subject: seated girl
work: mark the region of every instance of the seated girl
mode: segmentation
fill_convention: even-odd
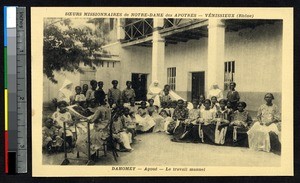
[[[87,129],[87,125],[93,124],[93,125],[90,129],[90,141],[91,143],[90,148],[92,156],[93,157],[94,157],[97,150],[101,150],[104,148],[103,146],[109,135],[109,126],[110,114],[105,111],[99,104],[96,99],[92,99],[90,102],[89,110],[94,112],[94,115],[91,116],[90,120],[86,119],[82,119],[82,121],[87,120],[86,122],[81,125],[85,127],[86,128],[80,127],[79,129],[77,124],[77,136],[76,147],[77,151],[82,152],[87,155],[87,142],[88,138]]]
[[[227,101],[225,99],[221,99],[219,103],[220,105],[220,107],[216,114],[216,119],[217,123],[216,124],[215,139],[215,143],[218,144],[223,144],[225,143],[225,139],[227,130],[227,126],[228,126],[230,122],[231,110],[226,108]]]
[[[194,142],[198,142],[199,140],[199,135],[198,131],[200,119],[200,110],[198,108],[199,103],[197,99],[193,99],[192,103],[193,105],[193,109],[190,109],[189,112],[189,116],[187,122],[187,123],[189,126],[190,133],[189,135],[190,139]]]
[[[167,103],[171,102],[171,98],[170,93],[169,95],[170,90],[165,88],[160,94],[160,97],[159,95],[161,106],[162,104],[162,102],[166,102]]]
[[[163,119],[164,123],[164,131],[168,134],[169,134],[168,129],[169,124],[173,121],[172,119],[166,110],[162,109],[159,114]]]
[[[85,95],[81,93],[81,88],[80,86],[76,86],[75,89],[75,95],[72,97],[71,102],[73,104],[79,103],[85,101],[86,101],[86,99]]]
[[[254,150],[258,150],[263,151],[270,152],[271,150],[276,152],[280,152],[281,147],[280,138],[280,133],[277,125],[280,124],[280,114],[279,109],[277,105],[273,104],[274,97],[272,93],[267,93],[264,98],[266,102],[266,104],[261,105],[258,110],[257,117],[258,121],[254,123],[254,124],[247,133],[248,133],[249,147]]]
[[[117,144],[116,145],[116,149],[120,151],[122,151],[129,152],[133,150],[130,144],[132,143],[132,133],[130,133],[127,127],[126,123],[126,119],[127,119],[122,113],[118,113],[117,116],[114,116],[113,121],[112,131],[113,133],[113,137]]]
[[[199,107],[200,111],[203,111],[205,109],[204,105],[205,99],[204,95],[200,95],[199,100],[198,109]]]
[[[166,110],[164,111],[169,115],[167,116],[171,116],[171,111],[169,107],[169,104],[166,102],[161,102],[161,108],[159,110],[159,114],[162,110]]]
[[[177,142],[183,140],[186,136],[186,131],[189,130],[188,127],[187,121],[189,114],[188,109],[184,107],[184,101],[181,99],[179,99],[177,103],[177,105],[176,109],[175,109],[172,117],[176,124],[174,131],[173,137],[171,140],[175,142]]]
[[[58,102],[58,109],[57,111],[53,113],[52,118],[54,122],[54,126],[60,129],[59,132],[59,137],[60,135],[63,139],[64,137],[64,123],[65,123],[66,130],[65,128],[66,135],[65,133],[66,138],[65,140],[69,147],[74,147],[75,143],[75,138],[73,134],[74,132],[75,134],[75,127],[72,118],[71,114],[67,111],[66,106],[67,108],[67,102],[63,101],[59,101],[61,102]]]
[[[156,106],[152,105],[154,104],[154,100],[153,99],[149,99],[148,102],[149,102],[149,106],[147,108],[149,115],[151,116],[155,123],[155,125],[153,129],[153,132],[160,132],[164,131],[164,122],[163,118],[159,115]]]
[[[133,119],[133,118],[130,114],[130,110],[128,108],[124,108],[122,119],[124,122],[126,129],[127,127],[127,131],[129,131],[132,135],[132,140],[134,140],[134,138],[136,135],[136,126],[135,119]]]
[[[152,99],[150,99],[148,100],[149,106],[147,107],[148,113],[151,117],[153,113],[156,112],[157,112],[155,107],[154,104],[154,100]]]
[[[177,121],[172,120],[168,125],[167,128],[167,132],[172,135],[174,134],[175,126],[176,128]],[[170,102],[168,106],[169,111],[171,115],[170,116],[172,119],[174,112],[175,108],[176,110],[177,105],[177,101],[173,100],[175,101]]]
[[[58,134],[59,128],[56,127],[55,128],[53,119],[49,118],[48,117],[45,121],[42,131],[43,131],[43,140],[42,144],[43,148],[44,149],[49,153],[61,151],[63,147],[63,140]]]
[[[202,140],[202,142],[213,144],[215,141],[215,135],[216,123],[215,119],[216,115],[215,109],[211,109],[211,101],[208,99],[206,99],[204,103],[205,109],[202,111],[200,113],[201,118],[200,119],[200,123],[198,131],[200,139]]]
[[[177,101],[175,100],[169,103],[169,109],[171,114],[171,118],[173,116],[174,112],[175,108],[176,110],[177,105]]]
[[[204,104],[205,100],[205,96],[202,94],[200,94],[199,99],[199,107],[200,105],[200,104]],[[203,107],[204,107],[204,106],[203,105]]]
[[[250,124],[251,126],[252,121],[251,116],[250,116],[248,111],[245,110],[246,106],[247,106],[245,102],[238,102],[237,105],[237,110],[232,114],[231,121],[227,130],[226,140],[226,144],[228,145],[237,146],[248,147],[248,137],[247,132],[249,129]]]
[[[216,96],[212,96],[211,99],[211,110],[212,108],[215,112],[215,113],[219,110],[220,106],[219,104]]]
[[[73,108],[76,112],[85,117],[88,117],[92,115],[93,113],[94,115],[94,113],[90,111],[89,107],[89,103],[85,101],[81,101],[83,102],[79,102],[78,105],[73,106]]]
[[[137,113],[135,117],[136,117],[137,129],[138,132],[152,132],[153,128],[155,124],[154,120],[151,117],[148,112],[146,105],[146,101],[142,101],[141,103],[141,107],[139,108]]]
[[[136,114],[138,110],[138,106],[136,105],[135,104],[135,99],[133,98],[131,98],[129,102],[130,102],[130,105],[126,107],[129,109],[129,114],[134,117],[135,117],[135,113]]]

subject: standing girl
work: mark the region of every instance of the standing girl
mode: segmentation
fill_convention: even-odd
[[[227,94],[227,98],[228,102],[230,102],[233,109],[234,110],[238,109],[237,108],[237,104],[240,99],[239,93],[235,90],[236,84],[235,82],[231,82],[230,85],[230,90]]]

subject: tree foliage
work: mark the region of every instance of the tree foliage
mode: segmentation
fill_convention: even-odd
[[[107,35],[109,31],[109,25],[104,22],[104,19],[87,19],[86,24],[77,27],[73,25],[71,19],[54,18],[56,19],[45,19],[44,28],[44,37],[43,52],[44,60],[43,73],[46,75],[48,79],[57,84],[54,73],[55,71],[59,71],[78,72],[83,73],[83,70],[79,67],[81,62],[93,68],[93,65],[98,63],[92,55],[96,52],[104,52],[101,48],[107,41]],[[94,28],[90,28],[92,27],[86,25],[92,24]]]

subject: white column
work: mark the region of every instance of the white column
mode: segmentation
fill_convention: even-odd
[[[157,80],[159,81],[161,85],[162,85],[166,84],[167,78],[167,72],[166,72],[164,67],[165,53],[165,39],[160,36],[159,31],[160,30],[162,26],[163,28],[164,20],[165,19],[159,18],[160,19],[154,18],[153,23],[153,31],[152,50],[152,68],[151,79],[152,81]]]
[[[206,87],[207,91],[208,91],[213,83],[217,83],[219,87],[223,90],[224,86],[224,57],[225,35],[225,26],[223,21],[219,19],[209,19],[208,32],[208,58],[207,79],[207,83]]]
[[[123,39],[124,39],[125,35],[125,32],[123,31],[125,31],[122,26],[123,25],[122,22],[121,18],[117,18],[116,21],[117,19],[117,27],[116,25],[117,31],[117,40],[119,41]]]

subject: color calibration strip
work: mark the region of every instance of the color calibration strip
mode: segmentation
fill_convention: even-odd
[[[27,112],[26,89],[26,44],[25,40],[26,16],[26,9],[21,7],[6,6],[8,7],[4,7],[4,71],[5,103],[5,172],[9,174],[22,173],[27,173],[27,130],[26,126],[27,122],[27,115],[22,113],[23,111]],[[26,150],[26,153],[19,153]],[[21,110],[22,114],[19,114]]]

